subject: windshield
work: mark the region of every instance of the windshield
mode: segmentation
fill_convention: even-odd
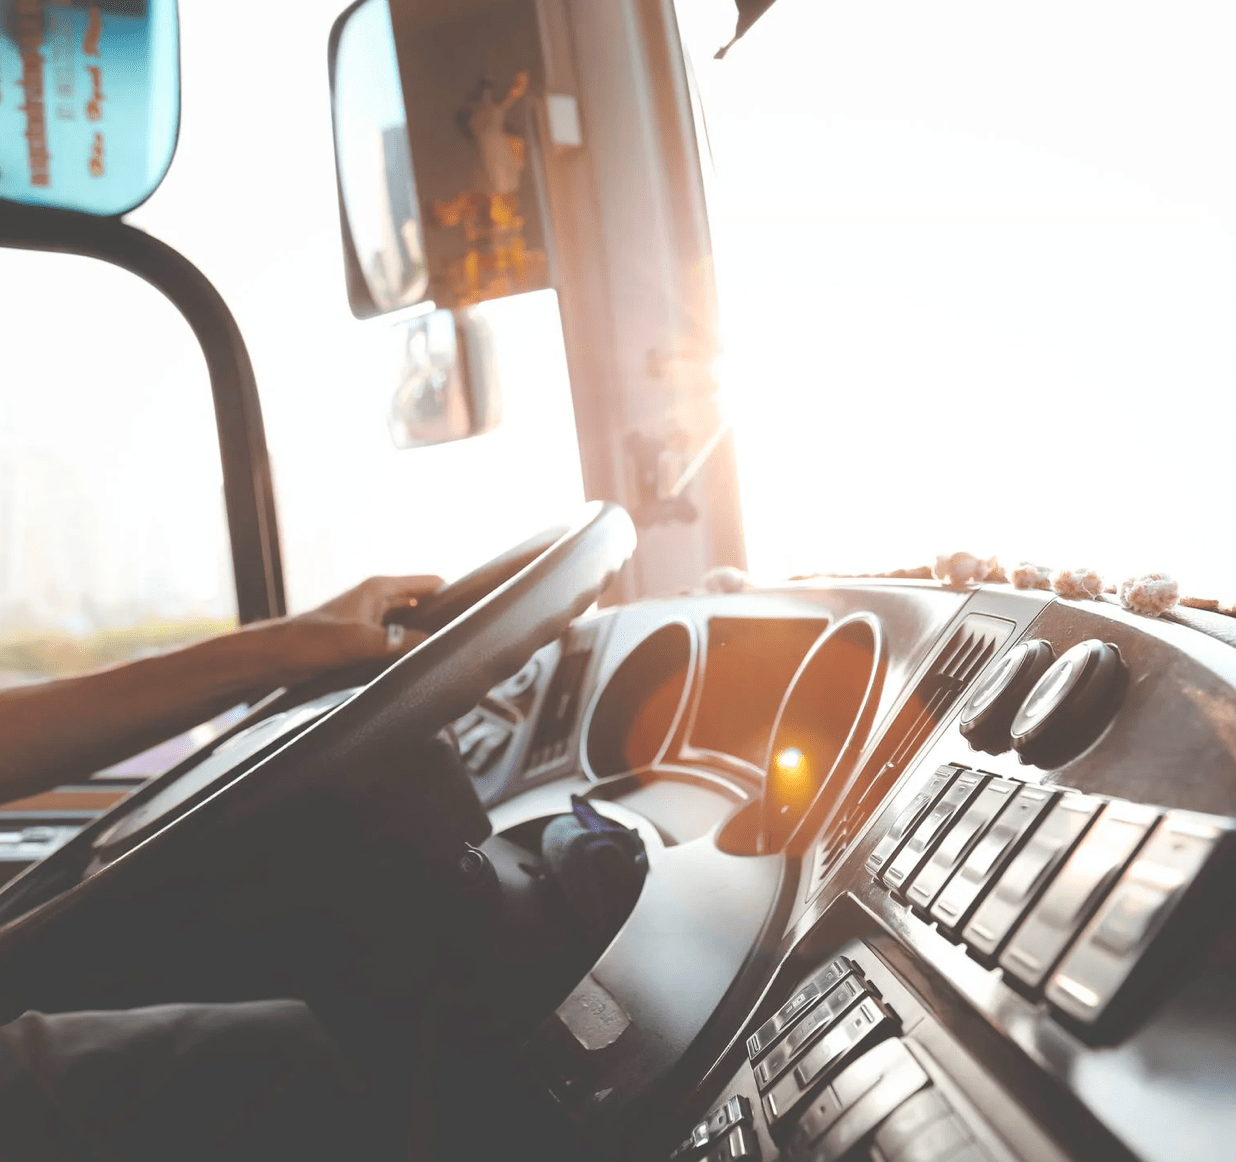
[[[356,322],[348,309],[339,228],[326,57],[328,34],[342,0],[314,0],[298,6],[294,19],[277,6],[181,0],[183,111],[177,154],[163,186],[128,220],[179,249],[213,281],[236,316],[254,359],[271,457],[290,610],[314,606],[372,574],[434,573],[453,578],[560,519],[583,499],[579,460],[557,301],[552,291],[516,297],[479,307],[491,332],[504,421],[495,431],[458,443],[427,448],[397,448],[388,423],[401,381],[401,349],[391,321]],[[0,385],[0,684],[73,673],[211,633],[235,623],[235,601],[210,388],[201,349],[174,307],[135,276],[92,260],[6,250],[0,256],[0,293],[8,374]],[[278,45],[281,83],[298,97],[255,118],[233,91],[219,85],[221,61],[230,75],[258,77],[269,72],[271,45]]]
[[[434,572],[451,579],[559,520],[584,496],[557,301],[552,291],[520,296],[477,307],[490,327],[502,400],[502,423],[493,431],[462,442],[425,448],[396,448],[387,422],[401,379],[391,320],[356,321],[348,308],[340,235],[326,52],[329,32],[344,0],[306,0],[291,14],[281,5],[181,0],[183,97],[181,133],[176,157],[162,186],[129,220],[179,249],[211,278],[235,314],[253,357],[271,455],[289,608],[297,611],[324,601],[369,575]],[[234,90],[219,85],[221,61],[229,76],[267,77],[272,67],[272,46],[277,46],[279,85],[295,99],[281,104],[272,88],[257,88],[256,116]]]
[[[1030,6],[896,0],[856,5],[780,0],[720,62],[712,54],[733,35],[734,6],[714,0],[676,0],[680,24],[706,119],[713,164],[709,203],[725,327],[727,405],[735,420],[749,558],[757,574],[879,570],[920,564],[957,549],[1060,567],[1094,566],[1110,581],[1156,568],[1173,573],[1186,593],[1236,596],[1225,513],[1236,479],[1230,448],[1236,403],[1236,150],[1231,130],[1236,84],[1230,58],[1236,15],[1224,4],[1047,3]]]

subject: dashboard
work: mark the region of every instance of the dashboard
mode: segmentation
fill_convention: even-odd
[[[714,1162],[855,1159],[879,1161],[1228,1158],[1236,1125],[1236,936],[1232,834],[1236,812],[1236,656],[1219,617],[1138,618],[1107,601],[1079,603],[996,585],[960,592],[925,582],[828,583],[642,603],[586,616],[455,728],[498,834],[568,809],[572,793],[640,831],[648,848],[649,874],[631,915],[595,965],[523,1045],[524,1059],[557,1104],[606,1155]]]
[[[598,1158],[690,1162],[1040,1162],[1230,1158],[1236,1130],[1236,636],[1229,619],[1188,609],[1151,621],[1105,601],[1076,602],[1001,585],[955,590],[930,582],[840,579],[731,594],[690,595],[588,612],[450,727],[454,749],[493,825],[485,845],[493,865],[518,869],[535,896],[542,833],[579,802],[638,833],[647,869],[626,917],[560,979],[541,978],[514,1047],[517,1073]],[[61,868],[84,877],[116,860],[334,710],[352,690],[273,697],[223,738],[130,796],[127,809],[70,831]],[[0,924],[21,916],[64,885],[37,877],[11,885],[0,905]]]

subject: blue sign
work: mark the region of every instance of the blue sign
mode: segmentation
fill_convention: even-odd
[[[177,0],[0,0],[0,199],[110,216],[122,214],[144,201],[160,183],[173,157],[178,129],[180,92]]]

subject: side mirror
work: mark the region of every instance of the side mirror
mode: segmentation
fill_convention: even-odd
[[[473,0],[465,6],[434,0],[358,0],[337,19],[329,41],[329,62],[341,222],[350,306],[357,317],[367,318],[430,300],[440,308],[458,309],[491,299],[549,287],[548,230],[536,175],[539,164],[535,103],[544,96],[544,72],[536,0]]]
[[[180,101],[179,36],[176,0],[17,1],[0,4],[0,200],[106,216],[121,216],[145,200],[158,187],[171,162],[178,134]]]
[[[500,422],[502,407],[489,324],[475,312],[437,310],[396,325],[394,334],[399,354],[399,383],[392,400],[387,422],[394,444],[401,449],[461,440],[491,430]]]

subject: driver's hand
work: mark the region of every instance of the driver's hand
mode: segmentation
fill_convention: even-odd
[[[399,626],[385,627],[382,620],[392,610],[413,604],[439,589],[444,582],[438,576],[372,577],[314,610],[286,619],[282,635],[283,662],[300,677],[362,661],[397,656],[423,640],[423,635]]]

